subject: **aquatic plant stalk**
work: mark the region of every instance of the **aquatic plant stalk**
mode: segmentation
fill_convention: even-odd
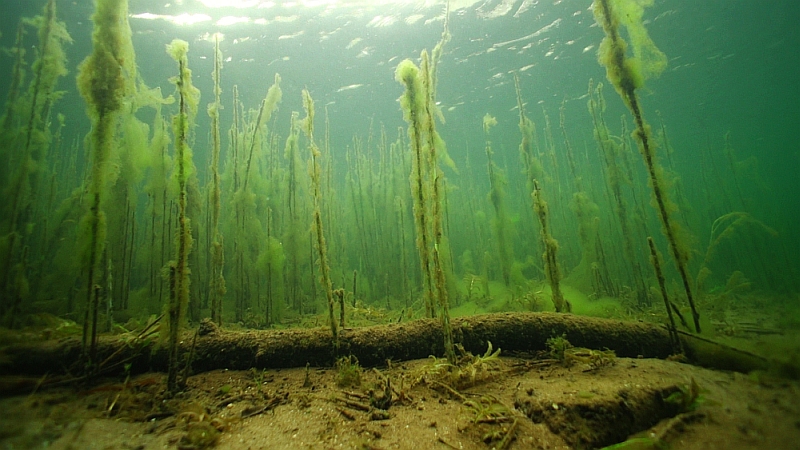
[[[222,325],[222,300],[226,292],[225,281],[223,273],[224,263],[224,247],[219,228],[221,193],[219,169],[220,144],[220,132],[221,86],[222,54],[219,47],[220,36],[216,33],[214,44],[214,68],[212,75],[214,86],[214,102],[208,105],[208,114],[211,119],[211,141],[212,146],[211,169],[211,228],[210,232],[212,237],[211,246],[211,267],[209,291],[210,295],[211,318],[217,325]]]
[[[401,98],[401,106],[407,124],[413,164],[411,180],[416,231],[416,242],[421,264],[426,312],[426,317],[434,317],[433,300],[433,281],[431,277],[431,258],[428,250],[430,243],[426,186],[425,158],[423,152],[424,141],[423,134],[424,106],[425,100],[419,76],[419,69],[411,60],[405,60],[398,65],[396,72],[396,80],[405,86],[405,92]]]
[[[274,84],[269,88],[267,93],[261,104],[250,141],[250,146],[244,176],[243,188],[246,189],[248,184],[250,169],[257,141],[257,135],[260,130],[262,123],[268,122],[272,114],[275,110],[282,97],[282,92],[280,88],[280,83],[281,79],[279,74],[275,74]]]
[[[498,255],[504,284],[507,288],[511,288],[511,281],[510,277],[511,267],[511,257],[506,237],[508,233],[507,228],[509,221],[506,213],[505,202],[505,190],[506,180],[500,170],[493,161],[492,157],[493,153],[490,137],[490,129],[497,124],[497,120],[488,114],[485,114],[483,121],[483,127],[485,139],[485,153],[487,157],[487,169],[489,177],[490,187],[489,197],[495,212],[495,230],[497,239]]]
[[[561,275],[557,261],[557,257],[558,243],[551,235],[549,231],[548,210],[548,206],[546,202],[542,197],[541,190],[537,181],[534,179],[534,190],[533,195],[535,212],[539,219],[541,227],[541,235],[545,250],[543,254],[545,273],[547,280],[551,286],[552,296],[552,300],[556,312],[571,312],[571,304],[564,298],[560,288]]]
[[[658,214],[672,255],[682,280],[687,299],[691,309],[696,332],[701,333],[698,311],[695,304],[687,266],[689,254],[678,233],[678,226],[671,220],[668,207],[669,203],[661,169],[656,160],[655,151],[651,142],[649,125],[645,122],[636,90],[643,86],[646,76],[659,74],[666,65],[666,58],[655,46],[649,38],[641,20],[643,5],[630,0],[595,0],[593,8],[596,21],[601,25],[606,35],[601,44],[598,54],[600,63],[606,67],[607,77],[612,83],[625,104],[633,115],[636,127],[634,134],[640,145],[640,150],[645,163]],[[635,58],[629,58],[626,54],[628,43],[621,37],[619,29],[621,24],[626,26],[633,39]]]
[[[603,85],[599,82],[595,88],[590,80],[588,106],[594,127],[594,135],[600,149],[602,162],[605,168],[605,175],[607,187],[611,195],[621,234],[625,259],[630,265],[631,272],[629,274],[633,279],[637,301],[643,306],[649,303],[640,265],[633,244],[633,234],[629,225],[628,207],[622,192],[622,186],[626,179],[620,164],[622,150],[618,144],[613,141],[602,115],[604,102],[602,91]]]
[[[21,20],[18,24],[15,43],[11,50],[14,56],[14,63],[3,116],[2,127],[3,132],[10,131],[15,116],[15,112],[25,72],[25,50],[23,46],[24,29],[24,22]]]
[[[666,283],[663,274],[659,255],[652,237],[647,238],[651,256],[651,263],[654,269],[664,303],[667,312],[669,323],[669,332],[674,351],[679,352],[683,352],[682,344],[678,335],[676,326],[672,311],[671,305],[666,287]]]
[[[170,301],[168,307],[168,331],[169,365],[167,381],[167,390],[173,393],[184,387],[185,380],[178,380],[179,363],[178,358],[179,330],[187,310],[189,299],[189,283],[190,283],[188,258],[192,247],[192,239],[189,219],[187,215],[187,181],[192,167],[191,150],[188,144],[190,124],[196,110],[200,92],[192,85],[191,72],[188,67],[188,43],[177,39],[167,46],[168,54],[178,63],[179,75],[173,79],[177,86],[179,98],[179,112],[173,119],[173,129],[175,141],[176,175],[178,187],[178,229],[175,260],[171,264],[172,273]]]
[[[401,106],[405,119],[409,126],[412,156],[414,164],[411,177],[418,250],[420,254],[426,295],[426,311],[431,318],[435,316],[435,303],[439,308],[439,316],[443,327],[445,354],[451,364],[455,364],[455,355],[452,331],[450,323],[446,277],[440,253],[443,243],[443,233],[441,199],[441,181],[443,174],[437,165],[438,159],[444,157],[444,143],[435,129],[435,104],[432,96],[434,80],[427,52],[423,50],[421,57],[422,62],[420,69],[409,60],[401,61],[396,70],[396,80],[405,86],[405,92],[401,99]],[[428,213],[432,217],[428,225]]]
[[[125,36],[122,24],[127,22],[127,0],[97,0],[92,18],[94,28],[92,37],[93,51],[80,65],[77,78],[78,88],[87,104],[92,126],[90,140],[92,152],[92,164],[89,191],[89,211],[84,220],[89,233],[89,242],[87,268],[87,306],[83,329],[83,348],[85,353],[88,347],[88,360],[90,364],[95,362],[97,341],[97,325],[99,301],[95,287],[99,261],[105,247],[106,235],[106,218],[100,206],[109,169],[108,164],[114,137],[114,127],[118,113],[122,106],[126,88],[122,62],[126,56],[123,44]]]
[[[33,77],[28,88],[28,94],[20,98],[19,93],[23,75],[24,51],[18,48],[16,52],[17,60],[14,67],[2,131],[4,144],[0,151],[1,163],[0,174],[0,183],[10,185],[4,191],[4,204],[0,209],[0,245],[5,251],[0,257],[0,295],[17,296],[10,275],[10,268],[19,261],[25,246],[28,233],[22,232],[27,222],[37,222],[29,213],[33,195],[36,191],[40,175],[45,170],[43,162],[47,151],[51,144],[51,135],[48,122],[49,111],[54,101],[58,98],[55,89],[59,79],[67,73],[63,43],[72,42],[65,25],[57,20],[55,0],[49,0],[45,6],[42,16],[37,16],[33,22],[38,28],[38,50],[36,59],[32,65]],[[17,114],[21,115],[27,113],[23,129],[15,129],[12,120]],[[22,33],[21,27],[17,35],[18,45],[21,45]],[[24,278],[27,274],[18,275]],[[0,303],[0,313],[3,307]]]
[[[321,171],[319,160],[321,153],[314,140],[313,134],[314,104],[309,92],[303,89],[303,103],[306,114],[303,124],[303,130],[307,138],[311,157],[311,171],[312,191],[314,203],[313,219],[314,229],[316,236],[316,245],[319,256],[319,262],[322,282],[328,304],[330,325],[335,349],[338,348],[338,335],[337,324],[334,313],[334,297],[330,275],[330,269],[328,263],[327,246],[324,236],[321,207]]]
[[[426,96],[425,106],[429,156],[429,165],[428,172],[431,176],[432,192],[431,202],[432,206],[433,258],[433,267],[439,311],[439,315],[443,330],[445,355],[450,364],[457,364],[456,358],[449,309],[449,299],[446,282],[446,276],[441,254],[444,236],[443,227],[443,217],[441,193],[444,175],[442,171],[438,166],[438,151],[444,150],[444,144],[435,129],[435,122],[434,111],[436,107],[434,95],[435,72],[428,59],[427,55],[423,50],[420,74],[422,78],[422,85]],[[434,56],[449,36],[446,24],[442,40],[434,50]]]
[[[297,163],[299,128],[298,112],[291,112],[289,135],[286,140],[284,155],[287,162],[286,188],[286,203],[288,211],[286,220],[288,224],[283,239],[288,257],[289,268],[287,272],[287,281],[289,285],[289,299],[292,306],[298,313],[302,314],[304,310],[303,296],[301,294],[301,278],[299,269],[300,263],[300,255],[299,220],[296,201],[297,193]],[[311,262],[313,271],[313,259]]]

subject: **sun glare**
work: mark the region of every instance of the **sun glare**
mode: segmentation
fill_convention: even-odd
[[[240,9],[251,8],[258,6],[261,2],[261,0],[199,0],[203,5],[210,8],[236,8]]]

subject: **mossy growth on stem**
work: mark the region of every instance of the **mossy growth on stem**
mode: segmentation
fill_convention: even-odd
[[[525,170],[528,192],[533,192],[533,184],[535,179],[541,179],[544,175],[544,170],[541,162],[538,156],[538,149],[535,148],[537,140],[535,124],[526,116],[518,74],[515,71],[514,76],[517,106],[519,113],[519,122],[518,126],[521,133],[521,141],[519,147],[520,157],[523,163]],[[484,120],[484,130],[487,124]]]
[[[321,279],[325,293],[328,306],[330,324],[335,348],[338,348],[338,329],[334,311],[334,297],[328,261],[327,245],[324,236],[322,217],[321,170],[319,160],[321,153],[314,140],[313,132],[314,110],[314,102],[308,90],[304,89],[302,93],[303,97],[303,104],[306,114],[301,127],[307,138],[311,157],[310,164],[310,171],[314,206],[313,215],[313,226],[316,236],[316,244],[319,257],[319,263],[321,275]]]
[[[454,363],[456,359],[449,313],[446,268],[440,253],[445,250],[446,244],[442,223],[441,191],[444,175],[437,163],[439,158],[447,161],[445,145],[435,128],[436,105],[433,95],[435,77],[427,51],[421,53],[421,64],[419,68],[409,60],[405,60],[399,64],[396,70],[396,80],[405,86],[405,91],[400,100],[403,115],[409,127],[408,132],[413,164],[410,178],[413,197],[417,248],[420,256],[423,283],[425,295],[426,315],[435,318],[437,304],[443,328],[445,353],[449,362]]]
[[[428,177],[425,150],[424,128],[426,95],[424,94],[419,69],[412,61],[407,59],[401,62],[396,68],[395,79],[405,86],[405,93],[399,98],[404,118],[408,125],[408,133],[412,157],[412,167],[411,182],[416,235],[416,244],[420,258],[426,313],[426,317],[434,317],[434,295],[433,280],[431,276],[431,256],[428,249],[432,240],[430,235],[429,226],[430,219],[428,209],[429,196],[426,181]]]
[[[263,124],[269,122],[271,116],[276,109],[282,98],[282,91],[280,88],[281,77],[276,72],[273,85],[269,88],[265,97],[262,101],[258,113],[250,142],[244,177],[243,189],[247,188],[252,163],[255,150],[260,143],[259,136],[259,132]]]
[[[211,313],[211,318],[217,325],[222,325],[222,301],[226,291],[225,281],[223,273],[224,263],[224,252],[223,239],[219,229],[221,194],[219,166],[219,161],[221,144],[220,133],[221,85],[222,55],[219,45],[221,35],[217,32],[214,36],[214,68],[212,72],[212,79],[214,83],[214,102],[208,105],[207,112],[211,120],[211,141],[212,145],[211,170],[211,188],[210,192],[211,214],[211,230],[212,240],[210,248],[211,258],[211,272],[209,282],[209,290]]]
[[[48,165],[44,162],[53,139],[50,123],[53,104],[61,98],[64,93],[56,90],[60,78],[67,74],[64,44],[73,42],[64,23],[58,20],[55,0],[49,0],[43,10],[43,14],[30,19],[24,18],[18,24],[15,46],[9,52],[15,59],[4,113],[0,121],[0,189],[4,200],[0,206],[0,296],[9,301],[0,302],[0,315],[8,319],[8,325],[13,327],[22,302],[30,293],[26,267],[28,263],[29,230],[39,219],[31,207],[42,180],[48,170]],[[25,92],[23,92],[26,72],[24,37],[26,25],[37,29],[38,41],[35,51],[35,59],[31,67],[32,77]]]
[[[27,62],[26,61],[26,49],[24,48],[23,41],[25,34],[25,22],[21,20],[18,24],[14,46],[7,50],[8,55],[14,58],[5,106],[0,124],[0,131],[6,139],[6,134],[10,132],[16,133],[12,125],[15,123],[18,116],[19,105],[18,101],[20,97],[26,73]],[[0,156],[3,157],[3,162],[7,162],[9,148],[4,145],[0,148]],[[7,167],[0,171],[0,181],[4,186]]]
[[[118,113],[121,108],[130,85],[126,80],[124,68],[133,58],[127,19],[128,0],[97,0],[92,18],[94,28],[92,37],[93,51],[80,65],[77,80],[78,89],[87,104],[88,114],[92,122],[92,129],[89,141],[91,147],[92,165],[89,189],[89,211],[83,220],[83,229],[88,231],[87,254],[85,265],[88,274],[86,287],[87,303],[83,332],[84,353],[88,348],[88,362],[93,364],[96,354],[97,324],[99,301],[96,286],[99,261],[103,252],[106,239],[106,219],[101,207],[106,181],[113,168],[109,163],[113,147],[114,129]]]
[[[650,262],[653,267],[668,317],[669,322],[668,329],[674,353],[683,353],[682,344],[679,337],[673,314],[673,308],[676,309],[670,302],[665,280],[661,267],[661,258],[659,253],[656,248],[654,241],[651,236],[647,238],[651,256]]]
[[[446,268],[442,254],[449,255],[449,245],[444,236],[442,204],[442,187],[444,176],[443,172],[438,166],[438,157],[446,155],[445,145],[435,128],[435,113],[437,109],[434,96],[435,88],[435,67],[428,58],[427,52],[423,51],[421,55],[422,60],[420,74],[426,98],[425,106],[427,130],[428,164],[428,171],[430,175],[431,207],[433,243],[433,273],[436,289],[436,296],[439,309],[439,316],[443,329],[445,354],[450,363],[454,363],[456,359],[449,309],[449,297],[447,289],[447,277],[445,273]],[[441,41],[437,46],[440,56],[442,47],[448,38],[447,25]]]
[[[632,94],[637,89],[643,87],[646,79],[659,76],[667,66],[667,57],[653,43],[643,23],[644,8],[652,5],[654,0],[596,0],[593,5],[594,16],[606,33],[606,37],[601,43],[598,53],[599,62],[607,69],[607,77],[630,107],[635,101]],[[629,37],[633,55],[628,57],[628,44],[620,35],[620,26],[624,26]]]
[[[170,80],[176,85],[179,101],[179,111],[173,118],[173,131],[175,142],[175,165],[174,178],[177,183],[178,197],[178,220],[175,255],[175,260],[170,263],[170,295],[168,307],[168,337],[169,359],[167,389],[173,393],[182,388],[186,380],[178,380],[178,352],[179,330],[184,320],[188,308],[190,279],[189,256],[193,245],[189,220],[187,216],[187,181],[193,169],[192,153],[188,143],[190,129],[197,111],[200,93],[193,85],[191,71],[188,67],[188,43],[177,39],[167,46],[167,52],[178,64],[178,75]]]
[[[511,222],[507,214],[505,199],[507,180],[503,172],[494,162],[492,157],[494,153],[490,137],[490,129],[497,124],[497,120],[487,113],[483,120],[483,127],[485,139],[485,153],[487,157],[487,168],[490,184],[489,199],[495,212],[495,220],[494,227],[496,235],[499,260],[504,284],[507,288],[511,288],[511,270],[513,263],[512,253],[509,247],[508,240],[509,229]]]
[[[545,274],[552,291],[552,300],[556,312],[571,312],[571,304],[564,298],[560,288],[561,275],[557,260],[558,243],[552,236],[549,231],[549,209],[547,203],[543,198],[538,182],[534,179],[534,185],[533,200],[535,212],[540,222],[541,228],[541,235],[545,250],[543,255]]]
[[[650,127],[645,121],[636,91],[643,86],[646,79],[660,74],[666,66],[666,57],[653,43],[644,27],[642,19],[644,7],[652,5],[653,0],[596,0],[593,5],[594,17],[603,29],[606,35],[598,49],[598,61],[606,68],[607,78],[613,85],[633,116],[636,127],[633,134],[639,143],[639,147],[645,163],[653,196],[653,202],[662,225],[662,229],[682,280],[687,299],[691,308],[696,332],[701,332],[700,317],[695,304],[691,282],[687,267],[690,253],[684,241],[679,225],[671,219],[670,213],[677,209],[668,197],[663,169],[656,159],[655,145],[652,141]],[[628,44],[620,35],[620,26],[624,26],[633,46],[633,57],[627,54]]]

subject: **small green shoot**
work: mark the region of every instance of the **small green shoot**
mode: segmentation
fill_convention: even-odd
[[[688,412],[696,410],[706,399],[702,394],[705,392],[692,376],[691,382],[687,385],[678,386],[678,390],[674,392],[664,399],[665,402],[670,403],[677,406],[681,412]]]
[[[574,347],[566,338],[566,334],[559,336],[549,338],[546,342],[548,349],[548,353],[551,358],[558,361],[566,367],[570,367],[577,362],[588,365],[591,371],[604,367],[610,366],[616,363],[616,356],[614,350],[597,350],[580,347]]]
[[[336,362],[336,367],[338,370],[337,386],[344,388],[347,387],[360,386],[361,382],[361,376],[362,370],[356,357],[352,355],[339,358]]]
[[[553,337],[547,339],[546,344],[548,348],[550,357],[553,359],[564,362],[566,358],[566,353],[568,349],[573,348],[573,346],[566,338],[566,334],[562,334],[561,336]]]
[[[463,404],[474,414],[473,423],[488,422],[498,422],[508,420],[511,416],[510,409],[504,405],[492,395],[486,395],[474,400],[466,400]]]

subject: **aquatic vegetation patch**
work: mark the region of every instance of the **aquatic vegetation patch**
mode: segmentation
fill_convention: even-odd
[[[567,340],[565,335],[549,338],[546,342],[548,349],[548,353],[551,358],[559,362],[567,368],[575,364],[584,364],[589,366],[589,370],[594,370],[615,364],[616,360],[616,355],[614,351],[609,349],[599,350],[579,347],[575,347]]]
[[[457,391],[489,380],[493,377],[498,362],[501,349],[494,350],[489,341],[485,354],[476,356],[465,350],[459,343],[455,346],[461,355],[457,360],[456,364],[449,363],[446,358],[438,358],[433,355],[429,356],[430,362],[410,376],[412,386],[421,383],[441,387],[458,396]]]
[[[338,370],[337,381],[337,386],[342,387],[346,387],[361,386],[361,379],[362,369],[359,364],[358,359],[354,356],[350,355],[337,359],[336,364],[336,369]]]

